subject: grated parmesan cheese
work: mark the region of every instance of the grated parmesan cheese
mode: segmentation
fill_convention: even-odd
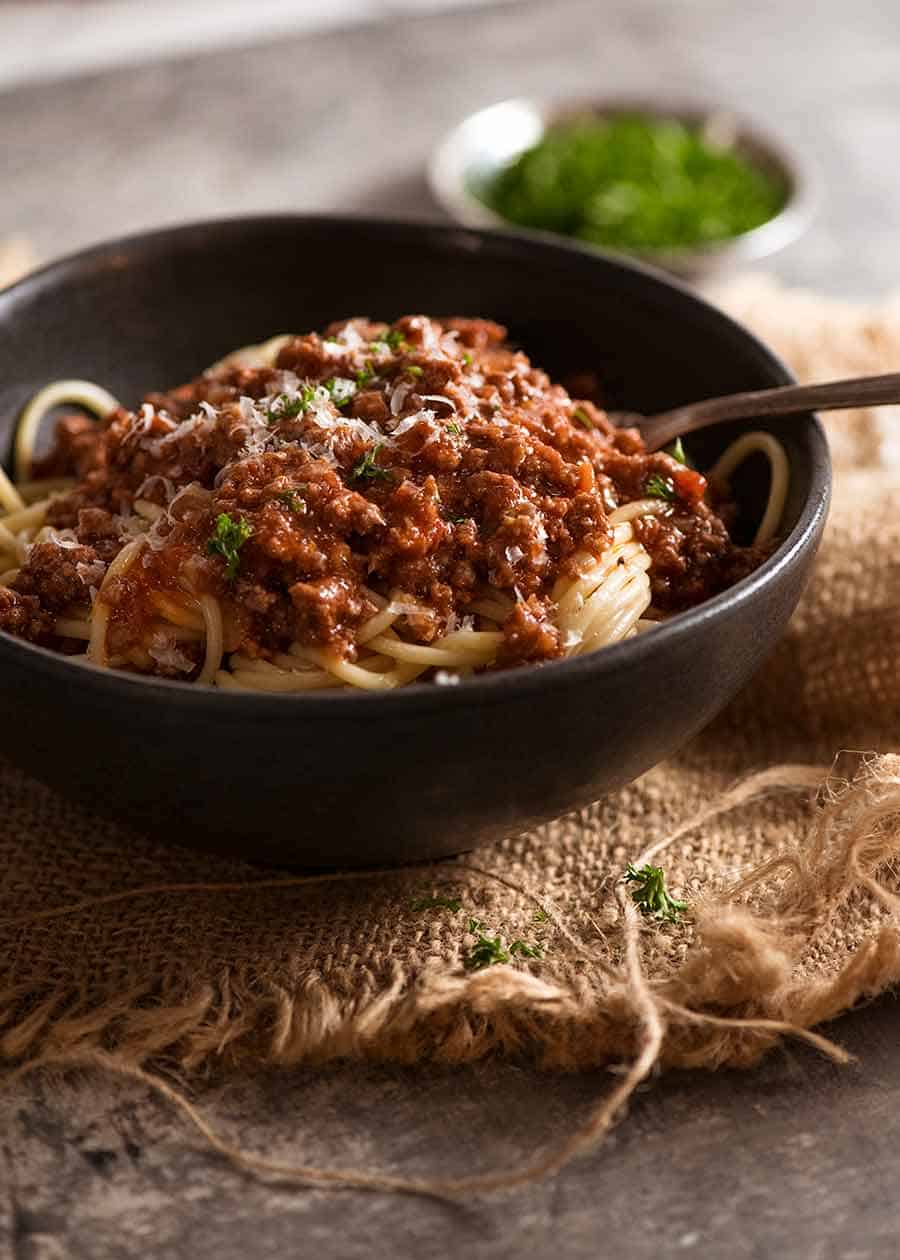
[[[326,391],[337,406],[344,404],[354,397],[357,391],[356,383],[351,379],[344,377],[334,377],[331,382],[330,391]]]
[[[51,543],[62,549],[71,549],[80,546],[77,536],[73,530],[69,528],[57,530],[52,527],[47,526],[36,534],[35,542],[42,542]]]
[[[174,484],[170,478],[158,474],[154,474],[145,478],[135,494],[135,499],[150,498],[150,490],[157,483],[161,483],[166,502],[170,504],[176,493]]]
[[[445,404],[454,412],[456,409],[456,405],[450,398],[445,395],[439,394],[433,394],[431,395],[422,395],[423,401],[430,401]]]
[[[88,587],[92,602],[106,572],[107,566],[103,561],[98,560],[88,563],[80,562],[75,565],[77,575],[84,585]]]
[[[210,434],[215,428],[217,416],[216,410],[212,408],[212,413],[198,412],[176,425],[174,421],[168,421],[173,427],[161,437],[151,439],[143,438],[139,444],[156,458],[161,458],[168,446],[197,430],[203,436]],[[141,411],[150,411],[152,420],[152,409],[146,403]],[[141,431],[145,434],[150,431],[149,423]]]
[[[397,384],[392,392],[390,400],[390,409],[392,416],[397,416],[401,413],[405,400],[413,387],[407,382],[401,382]]]
[[[417,603],[400,599],[395,599],[390,601],[389,607],[390,611],[398,615],[434,617],[434,611]]]
[[[358,327],[359,320],[350,320],[341,329],[333,340],[342,346],[352,351],[358,351],[368,345],[359,332]]]
[[[392,436],[396,438],[421,423],[426,424],[433,429],[435,418],[435,412],[430,409],[422,409],[407,416],[396,425],[392,431]],[[439,430],[433,430],[433,437],[439,436]]]
[[[113,519],[114,525],[118,532],[120,541],[127,542],[144,533],[147,527],[147,521],[136,515],[116,515]]]
[[[185,673],[192,672],[196,664],[179,648],[171,637],[163,632],[157,632],[152,636],[148,651],[151,657],[164,668],[168,668]]]

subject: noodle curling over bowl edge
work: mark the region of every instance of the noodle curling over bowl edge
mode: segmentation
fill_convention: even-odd
[[[482,675],[450,688],[417,683],[389,694],[278,695],[226,692],[82,667],[0,632],[0,683],[11,720],[0,727],[0,752],[60,792],[155,836],[259,861],[311,866],[362,865],[436,858],[515,833],[592,802],[673,753],[727,703],[772,650],[803,590],[824,525],[831,477],[824,433],[813,415],[725,426],[693,437],[690,450],[703,468],[740,432],[764,427],[781,439],[791,460],[791,483],[778,547],[759,568],[725,592],[635,639],[563,661]],[[50,380],[69,376],[97,380],[130,405],[147,391],[185,381],[230,350],[284,330],[305,331],[357,313],[390,320],[409,312],[482,315],[507,325],[512,339],[555,379],[590,369],[605,383],[609,407],[651,412],[703,397],[789,382],[790,374],[750,333],[688,291],[644,266],[525,236],[349,218],[284,215],[196,224],[116,241],[54,263],[0,295],[0,450],[9,458],[15,418],[28,397]],[[759,513],[766,492],[765,471],[750,465],[737,496],[748,519]]]

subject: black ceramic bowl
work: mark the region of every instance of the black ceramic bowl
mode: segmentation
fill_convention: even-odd
[[[726,593],[638,638],[568,661],[484,676],[451,688],[420,684],[386,695],[343,693],[307,697],[223,692],[84,668],[0,632],[0,681],[7,720],[0,724],[0,751],[56,788],[153,834],[256,859],[306,865],[357,865],[438,857],[529,828],[623,785],[680,747],[747,682],[780,634],[802,590],[823,527],[829,491],[829,464],[822,428],[810,416],[768,425],[788,448],[793,472],[781,546],[757,571]],[[9,451],[14,418],[27,396],[54,377],[87,376],[132,403],[145,391],[186,380],[229,350],[286,329],[306,330],[355,313],[391,319],[408,312],[476,314],[496,318],[551,375],[594,368],[608,384],[609,404],[649,412],[705,396],[788,382],[786,369],[749,333],[690,293],[646,269],[565,245],[459,229],[324,217],[283,216],[205,223],[116,241],[54,264],[0,295],[0,450]],[[704,464],[742,427],[711,431],[691,446]],[[764,493],[751,477],[745,488],[750,515]]]

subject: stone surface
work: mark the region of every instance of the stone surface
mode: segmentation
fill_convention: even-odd
[[[753,1072],[673,1073],[640,1094],[626,1119],[600,1149],[572,1164],[558,1178],[487,1200],[453,1204],[422,1198],[298,1189],[245,1176],[207,1152],[168,1107],[132,1086],[93,1077],[40,1081],[32,1098],[6,1096],[0,1109],[6,1199],[0,1200],[0,1233],[15,1260],[103,1260],[124,1255],[181,1260],[277,1260],[296,1255],[358,1260],[384,1256],[494,1260],[509,1257],[646,1260],[679,1255],[738,1260],[879,1260],[897,1255],[896,1179],[900,1121],[900,1010],[891,999],[838,1021],[829,1031],[859,1058],[855,1065],[839,1069],[799,1046],[778,1051]],[[563,1139],[610,1084],[609,1072],[549,1077],[506,1063],[456,1071],[348,1066],[240,1081],[203,1100],[205,1113],[225,1134],[272,1158],[414,1176],[454,1176],[520,1165]]]
[[[430,146],[461,112],[508,94],[633,90],[708,97],[754,112],[811,153],[821,168],[825,197],[814,230],[777,261],[783,278],[834,292],[880,295],[900,279],[900,168],[894,159],[900,110],[900,7],[877,0],[760,1],[752,6],[718,0],[560,0],[417,19],[26,89],[0,97],[0,144],[4,177],[0,232],[27,233],[44,258],[114,234],[203,215],[305,207],[435,216],[420,172]],[[0,1256],[36,1260],[119,1257],[227,1260],[309,1255],[345,1260],[371,1256],[568,1258],[689,1256],[805,1260],[876,1260],[897,1255],[896,1180],[900,1139],[900,1009],[886,998],[831,1029],[858,1057],[857,1065],[840,1070],[801,1047],[780,1050],[753,1074],[669,1075],[642,1093],[609,1141],[550,1181],[487,1201],[461,1205],[376,1194],[298,1190],[241,1175],[206,1150],[170,1106],[136,1086],[93,1076],[39,1081],[0,1096]],[[521,1066],[496,1063],[458,1072],[350,1066],[239,1081],[203,1099],[204,1111],[230,1136],[274,1157],[330,1166],[360,1166],[412,1176],[451,1175],[518,1165],[565,1137],[609,1085],[609,1073],[548,1077]]]

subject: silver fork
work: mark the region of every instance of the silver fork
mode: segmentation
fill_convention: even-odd
[[[733,420],[777,417],[817,410],[835,410],[900,403],[900,372],[809,385],[793,385],[740,393],[695,402],[648,417],[635,413],[611,413],[611,419],[620,427],[633,426],[639,429],[650,452],[668,445],[677,438],[706,427]]]

